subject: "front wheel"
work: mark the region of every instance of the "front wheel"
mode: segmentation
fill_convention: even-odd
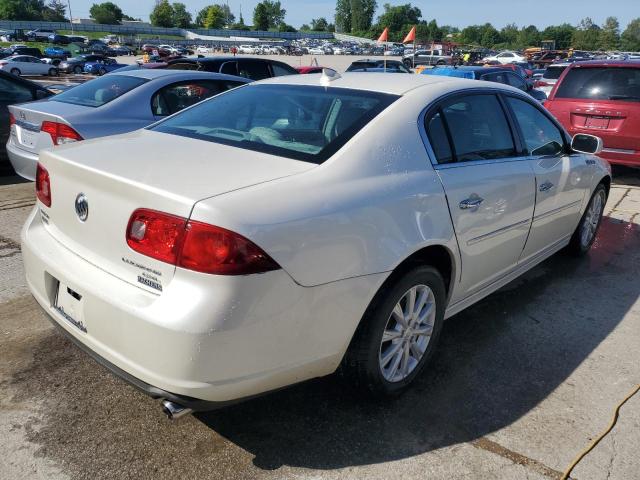
[[[604,208],[607,198],[606,190],[604,184],[599,184],[596,188],[582,217],[576,229],[573,234],[567,249],[569,253],[578,256],[584,255],[588,252],[595,240],[603,215]]]
[[[82,67],[79,66],[75,66],[73,69],[73,73],[76,74],[82,74],[83,72],[83,71]]]
[[[58,74],[58,73],[57,69],[53,68],[51,68],[50,70],[49,68],[48,75],[51,76],[57,76]]]
[[[98,75],[102,76],[102,75],[106,74],[106,70],[104,68],[100,68],[98,71]]]
[[[431,266],[421,266],[407,272],[382,288],[377,294],[365,313],[346,354],[341,369],[343,375],[357,387],[375,395],[389,395],[398,394],[409,386],[425,366],[436,347],[444,317],[446,291],[444,282],[439,272]]]

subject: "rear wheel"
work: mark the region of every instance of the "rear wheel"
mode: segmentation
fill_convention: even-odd
[[[98,71],[98,75],[102,76],[102,75],[106,74],[106,70],[104,68],[100,68]]]
[[[50,68],[48,72],[48,75],[51,76],[57,76],[58,74],[58,73],[57,69],[53,68]]]
[[[382,288],[378,293],[367,310],[345,356],[342,367],[342,374],[359,388],[377,395],[391,395],[399,393],[409,386],[425,366],[435,349],[443,322],[446,292],[444,281],[437,270],[429,266],[421,266],[407,272]]]
[[[599,184],[596,188],[584,213],[573,235],[567,248],[568,253],[578,256],[586,255],[595,240],[602,219],[604,208],[607,198],[606,190],[604,184]]]
[[[10,73],[14,75],[19,76],[21,75],[21,71],[17,68],[12,68],[10,71]]]
[[[75,66],[73,69],[73,73],[76,74],[82,74],[83,72],[83,71],[82,67],[79,66]]]

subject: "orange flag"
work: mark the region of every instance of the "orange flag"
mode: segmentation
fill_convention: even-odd
[[[378,42],[387,42],[388,40],[388,29],[386,26],[384,30],[381,34],[377,41]]]
[[[407,35],[404,39],[402,43],[415,42],[416,28],[414,25]]]

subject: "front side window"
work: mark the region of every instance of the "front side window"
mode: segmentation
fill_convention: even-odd
[[[451,153],[452,161],[457,162],[498,159],[516,156],[516,151],[512,134],[500,102],[495,95],[482,95],[478,94],[459,97],[446,103],[440,108],[439,114],[442,118],[427,126],[429,135],[434,138],[433,142],[444,145],[444,138],[441,132],[442,129],[448,130],[452,143]],[[440,149],[442,157],[436,152],[439,161],[447,162],[446,147]]]
[[[527,89],[525,82],[522,78],[515,74],[511,73],[507,73],[506,76],[507,76],[508,84],[523,91],[526,91]]]
[[[122,75],[110,74],[92,80],[77,86],[59,94],[51,98],[50,101],[54,101],[92,107],[99,107],[109,102],[135,88],[145,83],[148,80],[140,78]]]
[[[296,70],[289,66],[273,62],[271,65],[273,72],[274,76],[282,76],[295,74],[299,73]]]
[[[365,91],[316,86],[278,85],[252,85],[219,95],[154,126],[150,129],[170,134],[188,137],[315,163],[321,163],[332,155],[345,143],[398,97],[393,95]]]
[[[255,80],[260,80],[272,77],[271,76],[266,62],[258,61],[238,61],[238,72],[239,76]]]
[[[227,81],[197,80],[177,83],[163,87],[154,94],[152,98],[151,105],[153,115],[158,116],[165,116],[170,115],[212,96],[240,85],[242,83]]]
[[[507,101],[514,113],[522,134],[526,150],[526,154],[535,156],[542,155],[556,155],[562,152],[564,148],[564,142],[563,135],[553,122],[534,106],[525,101],[512,97],[507,97]]]
[[[640,102],[640,68],[608,67],[591,67],[589,68],[572,68],[563,79],[555,95],[556,98],[569,98],[599,100],[620,100]]]
[[[0,104],[4,105],[29,101],[33,100],[33,96],[31,90],[21,85],[17,84],[2,77],[0,77]]]

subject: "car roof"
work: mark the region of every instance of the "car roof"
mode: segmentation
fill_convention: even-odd
[[[221,79],[249,81],[246,78],[212,72],[188,70],[147,69],[143,68],[136,70],[129,70],[121,72],[115,71],[109,75],[119,75],[135,77],[150,80],[169,77],[186,78]]]
[[[591,60],[587,61],[574,62],[570,64],[574,68],[589,67],[600,67],[602,66],[617,67],[640,68],[640,60]]]
[[[450,82],[452,87],[459,86],[468,87],[470,80],[440,76],[418,75],[390,75],[386,73],[371,72],[364,74],[360,72],[346,72],[327,83],[321,83],[322,74],[296,75],[288,75],[262,80],[256,84],[306,85],[311,86],[326,86],[393,94],[398,95],[403,95],[414,89],[444,82]]]

